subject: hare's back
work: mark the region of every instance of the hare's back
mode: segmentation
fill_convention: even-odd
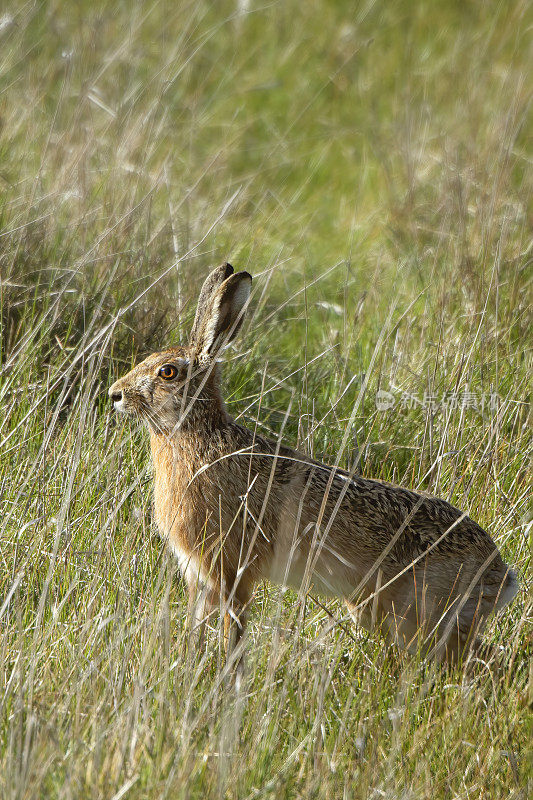
[[[342,552],[346,560],[359,564],[366,570],[378,561],[385,575],[391,577],[409,565],[416,566],[438,576],[447,590],[461,571],[473,577],[479,571],[486,581],[500,583],[507,570],[497,548],[488,533],[463,512],[441,499],[421,494],[383,482],[356,477],[352,478],[343,471],[335,471],[312,464],[306,471],[305,480],[309,487],[306,492],[303,520],[308,524],[321,516],[321,530],[329,529],[328,537],[336,550]]]

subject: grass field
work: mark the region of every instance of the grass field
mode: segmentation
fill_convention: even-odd
[[[528,595],[531,516],[531,114],[531,13],[525,0],[501,2],[325,2],[168,2],[15,2],[0,12],[0,486],[0,798],[70,798],[317,798],[416,800],[525,798],[532,783],[530,666],[532,605]],[[263,586],[253,600],[244,691],[237,697],[226,686],[219,628],[214,626],[201,653],[188,647],[183,583],[151,520],[151,486],[145,433],[112,415],[106,389],[138,359],[163,343],[185,341],[199,287],[210,266],[226,260],[254,275],[253,311],[228,359],[224,377],[229,410],[247,423],[319,457],[374,477],[430,491],[458,505],[490,532],[519,574],[522,590],[510,608],[490,624],[486,639],[503,647],[501,668],[481,661],[464,670],[440,670],[350,626],[343,605]]]

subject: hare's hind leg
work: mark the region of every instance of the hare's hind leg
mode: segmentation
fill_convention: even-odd
[[[452,664],[457,664],[466,659],[469,654],[480,656],[489,653],[490,647],[484,645],[481,635],[486,625],[488,616],[493,607],[488,607],[483,603],[483,598],[474,596],[465,601],[459,598],[455,599],[449,612],[444,615],[437,628],[431,654],[437,661]]]
[[[354,623],[359,626],[372,633],[376,631],[381,631],[384,622],[387,616],[377,592],[371,593],[365,590],[357,601],[345,599],[344,601],[347,609]]]
[[[426,620],[426,604],[422,584],[418,588],[411,575],[406,574],[393,581],[384,579],[380,568],[365,587],[358,603],[346,600],[346,605],[354,621],[372,633],[377,632],[390,644],[415,655],[418,651]]]

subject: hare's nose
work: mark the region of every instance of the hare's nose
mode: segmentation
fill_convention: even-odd
[[[109,391],[109,395],[111,399],[114,403],[117,403],[122,401],[122,391],[119,390],[119,391],[111,389]]]

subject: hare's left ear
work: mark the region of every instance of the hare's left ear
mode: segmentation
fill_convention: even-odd
[[[236,335],[241,326],[251,290],[252,276],[246,272],[239,272],[228,277],[211,293],[202,309],[200,314],[193,327],[191,344],[200,358],[212,357],[222,348],[231,342]]]

